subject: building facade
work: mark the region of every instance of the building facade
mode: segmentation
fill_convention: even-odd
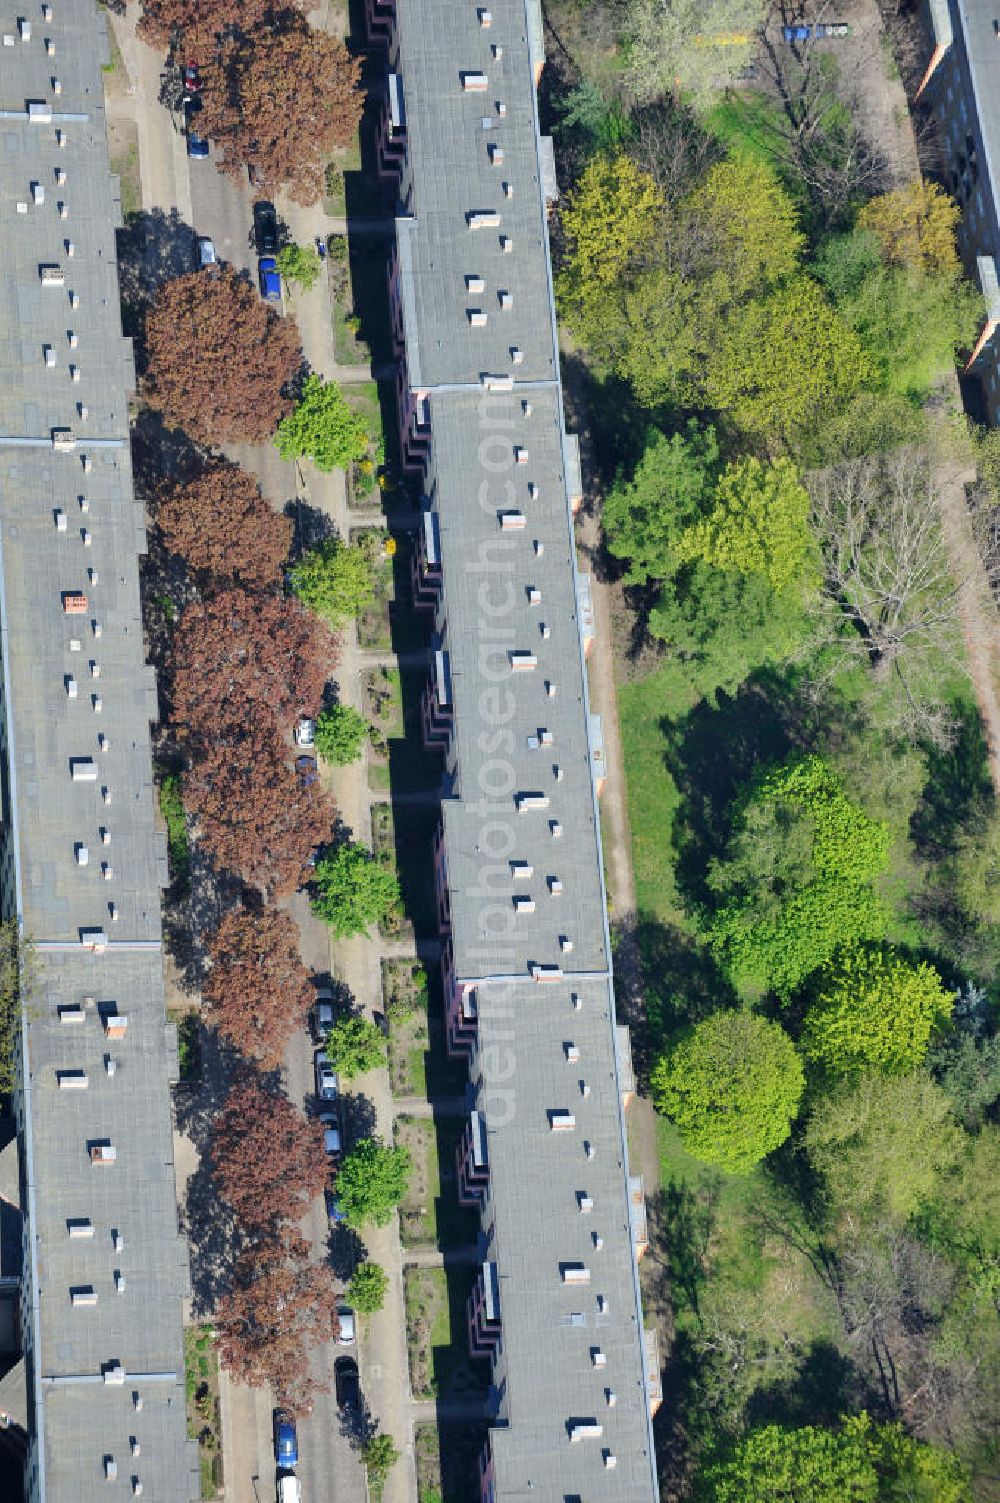
[[[480,1211],[480,1265],[466,1311],[470,1353],[490,1366],[492,1421],[479,1469],[483,1503],[538,1497],[652,1503],[658,1495],[651,1420],[661,1392],[655,1337],[644,1329],[637,1265],[647,1237],[641,1181],[629,1173],[624,1111],[633,1089],[627,1032],[616,1023],[597,800],[604,777],[604,737],[589,707],[585,659],[594,632],[589,580],[577,574],[573,517],[583,495],[578,444],[565,430],[546,220],[556,193],[551,143],[540,133],[536,88],[544,63],[539,0],[367,0],[370,38],[385,48],[387,84],[378,142],[380,169],[399,203],[389,281],[403,462],[423,489],[425,516],[414,563],[415,599],[433,614],[435,651],[424,700],[424,737],[442,758],[442,821],[433,849],[449,1050],[469,1063],[470,1114],[457,1151],[459,1198]]]

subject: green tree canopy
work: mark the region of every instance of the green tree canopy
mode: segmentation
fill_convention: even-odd
[[[766,10],[760,0],[720,0],[708,10],[696,0],[673,0],[669,5],[660,0],[627,0],[621,8],[621,49],[625,63],[625,76],[630,93],[644,102],[680,91],[697,106],[706,106],[714,96],[736,80],[752,54],[752,36],[762,25]]]
[[[795,757],[762,776],[736,809],[732,834],[723,857],[711,862],[707,879],[720,904],[709,923],[709,939],[737,983],[788,997],[806,976],[826,962],[841,944],[883,938],[888,917],[874,884],[888,863],[889,830],[848,798],[837,775],[818,757]]]
[[[370,734],[370,726],[365,716],[349,705],[335,704],[321,712],[316,721],[315,742],[317,752],[324,761],[333,765],[349,765],[361,755],[364,745]]]
[[[361,1314],[368,1315],[373,1314],[382,1308],[389,1281],[385,1270],[376,1262],[366,1261],[357,1265],[348,1284],[346,1292],[347,1299],[351,1307]]]
[[[363,1453],[370,1491],[374,1499],[380,1499],[389,1473],[399,1459],[401,1454],[392,1437],[384,1433],[379,1433],[371,1436],[364,1445]]]
[[[933,1196],[942,1178],[960,1161],[964,1136],[952,1117],[949,1097],[921,1071],[899,1076],[870,1075],[843,1084],[818,1100],[805,1128],[805,1148],[815,1170],[823,1176],[831,1201],[841,1209],[864,1214],[884,1210],[903,1221]]]
[[[387,1146],[377,1138],[369,1137],[358,1141],[343,1157],[336,1174],[335,1190],[346,1224],[358,1231],[366,1224],[387,1225],[396,1207],[406,1194],[412,1167],[410,1156],[405,1149]]]
[[[874,1425],[866,1412],[844,1419],[838,1430],[809,1426],[793,1428],[771,1425],[746,1432],[725,1456],[704,1466],[697,1479],[695,1493],[698,1503],[971,1503],[968,1477],[961,1461],[943,1448],[913,1439],[898,1424]]]
[[[779,438],[790,444],[831,406],[846,402],[865,384],[870,371],[859,337],[830,304],[821,287],[806,275],[796,275],[766,297],[749,302],[726,320],[706,365],[703,396],[709,405],[728,414],[745,433],[764,439]]]
[[[888,1074],[908,1072],[923,1062],[933,1035],[949,1023],[955,998],[944,986],[940,976],[931,964],[910,962],[891,949],[854,945],[840,949],[820,975],[816,999],[805,1015],[802,1042],[804,1053],[832,1077],[876,1070]]]
[[[375,591],[373,561],[370,547],[362,543],[348,544],[334,538],[325,540],[307,552],[291,572],[292,588],[300,600],[334,626],[342,626],[347,620],[356,619],[374,599]]]
[[[361,1016],[338,1017],[326,1038],[326,1054],[333,1067],[346,1079],[350,1080],[356,1075],[378,1068],[385,1060],[385,1042],[382,1034],[374,1022]]]
[[[857,216],[857,228],[871,233],[878,243],[883,257],[888,263],[906,266],[922,272],[934,273],[954,282],[962,272],[957,250],[956,234],[961,215],[959,205],[936,183],[919,177],[905,187],[876,196],[863,205]]]
[[[313,287],[319,278],[322,268],[322,261],[316,250],[311,246],[302,246],[294,243],[280,248],[276,258],[277,268],[287,283],[300,285],[306,292]]]
[[[713,506],[706,517],[688,526],[676,540],[674,552],[683,562],[699,559],[721,570],[761,575],[776,594],[802,583],[806,562],[813,550],[809,524],[810,500],[794,464],[782,457],[766,465],[753,456],[728,465],[716,485]]]
[[[725,1011],[709,1016],[665,1052],[652,1070],[651,1087],[656,1108],[674,1121],[681,1130],[686,1149],[697,1157],[733,1173],[746,1173],[788,1138],[803,1092],[804,1075],[795,1047],[780,1025],[745,1011]]]
[[[692,418],[683,430],[668,438],[661,432],[651,429],[631,481],[619,477],[604,503],[603,522],[611,553],[628,561],[627,583],[638,583],[670,577],[679,563],[674,547],[685,525],[695,522],[709,498],[718,468],[719,454],[714,428],[701,428]]]
[[[320,857],[314,871],[315,892],[312,899],[312,910],[329,924],[338,938],[364,933],[387,916],[400,900],[398,876],[385,863],[375,858],[370,850],[358,843],[345,842]]]
[[[311,373],[303,383],[302,392],[291,413],[280,422],[274,440],[281,459],[292,460],[308,456],[322,473],[345,467],[352,461],[362,459],[367,452],[370,437],[364,420],[352,410],[338,385]]]
[[[799,228],[796,206],[768,164],[747,155],[736,155],[715,164],[681,206],[678,218],[694,244],[684,250],[685,257],[692,256],[698,279],[710,290],[712,304],[720,310],[753,296],[761,295],[786,282],[797,271],[806,242]]]

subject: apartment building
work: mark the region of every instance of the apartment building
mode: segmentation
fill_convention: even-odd
[[[101,68],[109,56],[105,13],[91,0],[33,1],[0,11],[0,647],[2,651],[0,892],[4,919],[16,918],[35,948],[34,973],[24,1010],[16,1107],[23,1262],[20,1296],[21,1363],[4,1381],[5,1427],[26,1434],[25,1493],[38,1503],[83,1503],[128,1495],[185,1503],[200,1495],[196,1442],[187,1440],[181,1306],[190,1279],[176,1210],[169,1085],[177,1076],[176,1038],[165,1017],[161,957],[160,889],[166,878],[166,847],[154,829],[149,725],[157,711],[154,675],[144,662],[137,559],[145,547],[144,511],[133,495],[127,402],[135,381],[130,347],[121,335],[114,229],[121,221],[117,184],[109,172]],[[12,1396],[22,1374],[20,1407]]]
[[[577,573],[572,519],[582,494],[578,445],[564,428],[547,225],[556,190],[551,143],[540,135],[536,91],[544,60],[539,0],[367,0],[370,37],[386,48],[388,81],[378,147],[381,173],[394,184],[399,202],[389,296],[399,363],[400,436],[404,461],[421,485],[426,505],[414,569],[415,597],[434,615],[435,655],[423,706],[424,739],[442,753],[444,799],[434,854],[449,1049],[467,1059],[473,1100],[457,1161],[461,1197],[480,1209],[481,1269],[466,1310],[471,1354],[490,1364],[492,1421],[479,1469],[483,1503],[538,1497],[649,1503],[658,1496],[651,1419],[659,1398],[659,1365],[653,1333],[645,1331],[636,1264],[646,1240],[642,1184],[629,1169],[624,1110],[633,1088],[627,1031],[616,1023],[597,800],[604,775],[604,741],[588,703],[585,656],[594,633],[589,581]]]
[[[965,373],[982,387],[982,418],[995,426],[1000,420],[1000,218],[997,201],[1000,166],[1000,24],[996,7],[983,0],[929,0],[928,11],[932,50],[917,96],[934,109],[938,123],[945,185],[963,210],[958,243],[966,269],[983,293],[986,305],[984,324]]]

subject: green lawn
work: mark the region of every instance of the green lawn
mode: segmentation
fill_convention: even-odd
[[[455,1149],[462,1119],[450,1118],[439,1124],[430,1119],[403,1115],[395,1118],[394,1133],[396,1144],[410,1151],[413,1169],[407,1194],[400,1206],[400,1235],[403,1246],[435,1246],[442,1249],[474,1244],[478,1228],[478,1217],[475,1211],[460,1206],[456,1197]]]
[[[486,1364],[472,1362],[468,1355],[466,1328],[466,1300],[472,1284],[472,1270],[462,1269],[447,1272],[440,1267],[422,1268],[411,1265],[404,1268],[407,1338],[412,1393],[415,1399],[441,1398],[457,1400],[482,1396],[487,1379]]]

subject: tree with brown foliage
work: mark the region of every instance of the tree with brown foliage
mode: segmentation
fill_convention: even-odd
[[[211,743],[199,752],[183,782],[185,806],[196,822],[196,835],[217,865],[234,872],[248,885],[271,897],[293,891],[301,884],[312,852],[330,839],[334,820],[334,804],[315,786],[309,786],[287,762],[283,745],[275,730],[266,730],[235,745],[222,741]]]
[[[315,203],[322,197],[324,161],[333,149],[351,143],[361,117],[360,60],[351,56],[341,40],[325,32],[312,30],[303,19],[283,14],[280,25],[257,28],[251,40],[235,36],[225,39],[202,75],[203,110],[199,118],[199,129],[223,150],[222,170],[237,177],[246,164],[253,164],[270,184],[283,184],[294,203]]]
[[[281,318],[263,302],[249,280],[226,267],[207,272],[196,272],[168,280],[158,293],[146,321],[148,364],[143,393],[149,405],[161,411],[167,424],[185,430],[194,441],[210,447],[233,441],[267,442],[293,404],[282,392],[302,365],[298,328],[292,318]]]
[[[245,1056],[254,1059],[265,1068],[279,1067],[288,1037],[303,1026],[314,994],[300,956],[296,926],[286,913],[269,908],[257,913],[238,908],[229,910],[207,946],[212,965],[201,990],[211,1024]]]
[[[211,1144],[212,1171],[219,1190],[245,1232],[254,1237],[276,1231],[280,1222],[300,1222],[310,1203],[322,1194],[329,1175],[320,1123],[299,1111],[282,1092],[265,1089],[256,1075],[248,1072],[235,1081],[215,1122]]]
[[[143,0],[141,17],[138,28],[140,36],[152,45],[168,48],[178,39],[185,62],[201,63],[221,35],[237,30],[250,34],[274,13],[274,0]],[[300,9],[299,0],[281,0],[281,10]]]
[[[269,589],[275,587],[291,546],[293,531],[291,519],[276,512],[263,498],[255,478],[235,464],[223,461],[211,465],[186,483],[168,485],[156,505],[156,520],[167,549],[183,558],[203,587],[235,582],[249,589]]]
[[[279,1407],[299,1415],[309,1409],[315,1392],[325,1390],[308,1372],[308,1348],[333,1341],[338,1333],[336,1284],[329,1264],[311,1262],[309,1246],[300,1235],[286,1233],[280,1242],[264,1241],[246,1249],[237,1261],[233,1286],[219,1301],[214,1320],[221,1363],[236,1381],[258,1388],[270,1383]]]
[[[299,714],[315,715],[322,702],[325,685],[337,662],[336,641],[322,621],[295,600],[232,589],[189,606],[182,615],[173,639],[172,720],[180,736],[205,742],[259,735],[261,728],[289,727]]]

